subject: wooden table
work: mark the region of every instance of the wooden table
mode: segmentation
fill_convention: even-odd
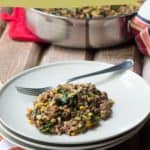
[[[5,24],[7,23],[1,21],[0,24],[0,84],[4,84],[9,78],[18,73],[22,71],[35,66],[62,60],[88,60],[105,62],[109,63],[113,63],[115,64],[129,58],[134,60],[135,64],[132,70],[138,74],[142,74],[143,62],[143,56],[138,52],[137,48],[133,42],[113,48],[109,48],[94,50],[80,49],[62,48],[55,46],[46,44],[44,45],[37,44],[32,42],[23,42],[15,41],[9,38],[7,33],[10,25]],[[135,136],[127,141],[111,149],[112,150],[143,150],[142,147],[141,133],[140,133]]]

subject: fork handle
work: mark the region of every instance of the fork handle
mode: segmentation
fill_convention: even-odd
[[[71,78],[66,81],[66,83],[72,82],[72,81],[87,77],[101,74],[112,72],[121,70],[125,70],[130,68],[133,67],[134,63],[133,60],[129,59],[128,59],[123,62],[114,66],[108,68],[98,71],[91,73],[78,76]]]

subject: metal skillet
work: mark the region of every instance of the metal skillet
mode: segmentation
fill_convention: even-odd
[[[77,48],[99,48],[110,47],[118,45],[126,42],[132,39],[132,36],[129,27],[129,23],[130,19],[134,16],[136,12],[126,15],[110,17],[105,17],[103,18],[99,17],[91,19],[78,19],[54,15],[43,12],[37,9],[31,8],[27,8],[26,10],[25,8],[26,14],[27,25],[31,32],[32,32],[40,38],[55,45],[66,47]]]

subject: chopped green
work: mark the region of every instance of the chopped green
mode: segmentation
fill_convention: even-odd
[[[61,90],[61,92],[63,95],[60,100],[62,102],[60,103],[64,105],[68,103],[67,94],[68,93],[63,90]]]
[[[76,106],[78,97],[76,94],[74,95],[70,98],[69,99],[71,106]]]
[[[93,121],[96,122],[98,122],[100,120],[100,116],[96,115],[93,116]]]
[[[47,123],[40,128],[40,131],[43,133],[49,133],[51,130],[52,124],[49,122]]]
[[[111,5],[111,9],[113,10],[117,10],[116,11],[121,7],[118,5]]]
[[[32,112],[33,116],[36,116],[40,114],[38,109],[34,109]]]

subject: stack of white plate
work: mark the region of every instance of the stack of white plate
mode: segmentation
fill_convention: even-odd
[[[69,78],[74,76],[96,71],[110,66],[110,64],[100,63],[101,62],[79,61],[64,61],[66,62],[61,62],[38,67],[31,69],[20,74],[16,76],[6,83],[3,87],[0,92],[0,131],[3,136],[10,142],[26,149],[39,150],[70,150],[93,149],[107,149],[123,142],[130,138],[134,135],[141,129],[148,119],[150,110],[150,88],[144,80],[139,76],[131,71],[127,71],[94,76],[80,80],[75,82],[85,83],[90,82],[95,83],[97,87],[101,90],[106,91],[111,98],[114,99],[115,103],[112,109],[113,110],[111,118],[105,121],[100,121],[100,126],[83,134],[80,134],[76,136],[60,135],[45,135],[41,133],[33,126],[29,124],[27,120],[26,113],[27,108],[31,107],[36,97],[21,94],[16,91],[15,86],[34,87],[55,86],[65,80]]]

